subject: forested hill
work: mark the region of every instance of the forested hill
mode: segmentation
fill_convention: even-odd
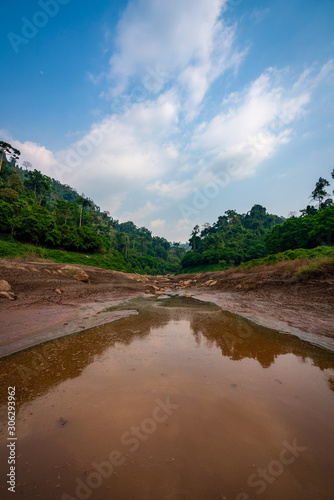
[[[301,209],[299,216],[294,215],[286,219],[267,213],[266,209],[260,205],[256,205],[246,214],[239,214],[235,211],[231,210],[226,211],[224,216],[220,216],[215,224],[206,224],[201,228],[195,225],[189,240],[192,251],[186,253],[181,262],[184,270],[200,272],[214,270],[222,270],[251,260],[264,258],[269,255],[296,249],[312,249],[318,246],[334,245],[334,204],[327,189],[330,185],[328,180],[320,177],[310,197],[316,202],[318,206],[308,205],[305,209]],[[331,176],[334,180],[334,169]]]
[[[237,265],[243,262],[266,256],[268,252],[264,240],[267,233],[275,226],[283,223],[285,219],[276,215],[268,214],[265,207],[255,204],[247,214],[240,214],[233,210],[229,210],[213,224],[205,224],[201,231],[199,225],[195,226],[190,237],[189,241],[192,251],[187,253],[182,260],[182,264],[184,268],[202,265],[208,265],[219,264],[222,269]]]
[[[112,217],[108,211],[103,211],[88,197],[79,194],[75,189],[47,176],[36,170],[31,170],[31,166],[24,162],[29,169],[16,166],[15,158],[7,162],[5,155],[0,172],[0,232],[20,241],[50,248],[59,248],[67,251],[89,253],[101,252],[112,262],[124,262],[118,269],[134,270],[139,273],[161,274],[178,272],[181,268],[180,261],[186,250],[177,243],[171,244],[164,238],[153,236],[149,230],[144,227],[138,228],[132,221],[121,223]]]

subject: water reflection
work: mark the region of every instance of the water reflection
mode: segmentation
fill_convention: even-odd
[[[125,459],[95,490],[92,486],[87,499],[197,499],[235,498],[244,490],[250,499],[258,495],[248,480],[260,468],[266,468],[283,453],[286,443],[291,447],[295,440],[304,451],[267,485],[263,499],[289,498],[293,500],[318,498],[331,500],[334,496],[331,465],[334,446],[334,362],[332,354],[311,346],[295,337],[257,326],[238,316],[224,312],[216,305],[179,297],[167,299],[135,299],[116,308],[137,310],[139,315],[47,343],[0,360],[1,374],[0,409],[3,423],[0,459],[6,471],[6,420],[7,386],[16,385],[18,447],[20,456],[17,467],[20,497],[29,500],[78,497],[76,491],[78,481],[87,486],[90,474],[96,474],[96,464],[106,463],[114,449]],[[169,402],[177,409],[168,413]],[[8,492],[3,488],[3,498]]]
[[[311,345],[291,335],[285,335],[261,326],[253,324],[241,317],[225,311],[213,303],[207,303],[194,299],[175,296],[166,300],[134,299],[110,310],[137,310],[140,314],[140,319],[136,316],[131,316],[118,323],[104,325],[31,348],[0,360],[0,381],[4,381],[10,376],[11,385],[21,386],[17,401],[18,406],[33,399],[36,395],[40,396],[67,379],[79,377],[83,370],[107,350],[119,343],[129,346],[134,340],[147,337],[152,330],[164,327],[172,320],[177,321],[188,320],[197,345],[201,344],[203,335],[208,347],[215,346],[221,350],[222,355],[236,361],[248,358],[257,360],[264,369],[270,367],[278,356],[290,353],[304,360],[311,359],[316,366],[323,370],[334,367],[333,354]],[[1,382],[0,401],[7,400],[7,385]],[[334,391],[333,379],[328,379],[329,387]]]

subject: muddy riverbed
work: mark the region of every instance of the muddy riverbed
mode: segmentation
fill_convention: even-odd
[[[241,317],[221,310],[217,305],[183,297],[138,298],[117,306],[107,313],[125,314],[125,310],[131,310],[131,316],[72,335],[51,341],[0,360],[1,388],[1,498],[14,498],[6,483],[9,456],[7,418],[8,387],[15,387],[16,416],[15,453],[16,498],[27,500],[49,499],[184,500],[245,500],[262,498],[268,500],[332,500],[334,496],[333,466],[334,434],[334,360],[332,353],[289,335],[256,325]]]

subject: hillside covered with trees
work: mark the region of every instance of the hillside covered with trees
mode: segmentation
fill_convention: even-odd
[[[185,271],[202,271],[224,269],[256,259],[260,259],[272,254],[300,248],[311,249],[323,245],[331,246],[334,242],[334,208],[333,201],[326,189],[330,186],[329,180],[320,177],[310,198],[316,202],[316,206],[310,205],[300,211],[300,216],[293,215],[286,220],[275,215],[268,214],[266,208],[255,204],[247,214],[239,214],[233,210],[229,210],[213,224],[206,224],[201,228],[196,224],[188,241],[192,249],[183,258],[181,263]],[[334,169],[331,176],[334,180]]]
[[[154,236],[144,227],[138,228],[132,221],[121,223],[112,217],[109,212],[103,211],[89,198],[83,194],[79,195],[75,189],[45,175],[35,169],[27,162],[23,162],[23,168],[16,165],[20,152],[7,143],[0,142],[0,233],[19,241],[49,248],[57,248],[71,252],[94,253],[99,252],[108,257],[113,257],[124,262],[124,269],[133,270],[139,273],[158,274],[177,272],[180,268],[180,260],[185,251],[180,245],[170,243],[164,238]]]

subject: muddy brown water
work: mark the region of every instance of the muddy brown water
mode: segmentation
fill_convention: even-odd
[[[251,499],[334,500],[334,355],[294,337],[254,325],[242,318],[223,311],[216,305],[182,297],[171,297],[163,299],[135,299],[118,308],[137,310],[140,314],[35,347],[0,360],[1,374],[1,498],[44,499],[169,500],[247,500]],[[15,476],[15,495],[7,490],[10,451],[7,424],[7,386],[15,386],[16,407]]]

